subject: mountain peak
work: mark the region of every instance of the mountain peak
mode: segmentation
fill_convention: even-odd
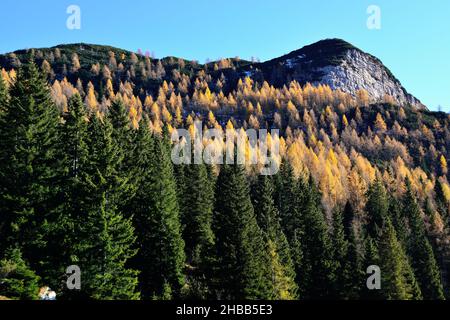
[[[418,99],[408,93],[396,77],[392,73],[379,59],[363,51],[343,39],[325,39],[291,52],[278,58],[262,63],[260,68],[264,78],[275,85],[281,86],[292,80],[296,80],[302,84],[309,83],[316,85],[322,84],[327,85],[334,89],[338,89],[356,96],[359,89],[367,91],[372,102],[381,102],[385,100],[386,96],[390,96],[395,102],[401,105],[410,105],[421,110],[426,107]]]

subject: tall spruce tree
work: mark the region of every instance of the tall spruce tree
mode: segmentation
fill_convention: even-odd
[[[389,218],[385,222],[382,231],[378,240],[380,265],[382,284],[382,292],[385,299],[392,300],[418,300],[422,299],[422,295],[407,256],[396,236],[395,230]]]
[[[16,247],[21,250],[24,258],[38,274],[45,277],[46,270],[50,269],[48,256],[56,254],[46,247],[51,240],[50,235],[52,224],[55,220],[55,210],[58,206],[61,199],[57,181],[60,176],[60,159],[57,146],[60,118],[58,110],[50,98],[50,91],[45,79],[39,72],[35,64],[31,61],[19,70],[16,80],[12,86],[10,92],[11,98],[0,118],[0,214],[1,218],[0,235],[0,246],[4,249],[10,247]]]
[[[139,209],[135,211],[134,219],[137,230],[139,252],[135,260],[141,272],[140,277],[140,287],[143,298],[167,298],[169,292],[175,297],[179,297],[185,281],[183,272],[185,263],[184,242],[182,238],[179,208],[177,200],[176,185],[170,155],[169,144],[166,137],[156,137],[152,139],[150,135],[148,125],[141,124],[138,135],[140,139],[139,147],[145,152],[140,162],[148,170],[141,181],[138,194],[135,201]]]
[[[300,240],[302,247],[303,259],[298,276],[301,281],[298,286],[302,289],[301,295],[306,298],[319,299],[332,297],[336,278],[336,263],[333,258],[333,252],[332,245],[320,200],[320,193],[311,177],[307,183],[302,178],[300,181],[300,186],[298,189],[304,196],[303,201],[299,203],[299,207],[302,213],[301,219],[302,231]]]
[[[415,275],[420,286],[423,298],[431,300],[444,299],[443,288],[442,286],[440,272],[433,252],[432,247],[427,238],[424,222],[419,207],[411,189],[410,183],[407,182],[406,192],[403,198],[403,205],[404,215],[408,215],[410,231],[408,242],[407,251],[411,259],[411,264],[414,270]]]
[[[393,196],[389,196],[389,212],[394,227],[396,231],[397,237],[400,242],[402,246],[406,248],[407,236],[407,219],[401,207],[401,202]]]
[[[130,118],[123,101],[121,98],[116,98],[113,102],[107,112],[107,117],[113,129],[111,136],[113,142],[116,146],[116,152],[120,154],[120,161],[118,164],[118,173],[127,179],[127,187],[123,192],[121,197],[116,204],[120,210],[131,216],[134,212],[128,212],[128,208],[131,200],[135,195],[142,168],[136,166],[134,156],[140,151],[135,149],[136,145],[135,141],[136,137],[136,133],[132,126]]]
[[[248,184],[242,166],[236,165],[222,165],[216,186],[216,200],[213,221],[213,227],[216,237],[215,256],[217,264],[215,269],[214,286],[217,298],[228,299],[270,299],[272,295],[271,290],[271,281],[270,272],[268,267],[269,259],[262,232],[258,225],[250,197]]]
[[[368,235],[364,240],[364,257],[362,267],[365,275],[368,267],[371,266],[380,266],[380,258],[377,246],[374,239]],[[360,298],[366,300],[380,300],[384,298],[383,292],[385,284],[381,283],[381,290],[375,288],[369,289],[366,283],[367,279],[363,279],[365,280],[361,282],[360,293]],[[383,272],[382,270],[379,271]],[[368,275],[364,276],[367,277]]]
[[[38,298],[40,279],[35,273],[27,264],[23,259],[19,249],[8,249],[0,260],[0,295],[9,299],[28,300],[37,300]]]
[[[368,218],[367,231],[368,235],[374,239],[378,239],[378,236],[383,228],[385,222],[388,216],[388,208],[389,204],[387,195],[384,187],[381,180],[380,181],[378,177],[370,186],[367,195],[367,200],[365,208]]]
[[[201,263],[201,261],[210,250],[214,243],[214,236],[211,227],[214,202],[214,187],[209,179],[207,169],[205,164],[193,164],[185,166],[184,175],[185,191],[183,197],[182,219],[183,227],[183,236],[185,241],[187,258],[189,262],[195,265]]]
[[[252,199],[254,210],[256,214],[258,224],[263,232],[265,242],[271,259],[270,264],[272,275],[272,299],[287,299],[285,300],[295,299],[297,295],[297,285],[295,281],[295,275],[294,266],[291,257],[290,247],[281,226],[280,221],[279,213],[274,203],[273,194],[273,185],[271,179],[265,175],[260,175],[252,191]]]
[[[274,193],[275,205],[277,206],[281,220],[280,222],[288,241],[292,241],[296,232],[300,225],[297,203],[302,200],[302,197],[298,198],[300,194],[299,194],[297,182],[294,175],[293,169],[289,161],[286,160],[282,162],[279,173],[275,177],[275,181],[276,187]]]
[[[355,213],[353,208],[350,204],[344,212],[348,220],[344,219],[344,228],[347,240],[349,245],[347,255],[346,265],[344,271],[344,277],[345,281],[344,290],[348,299],[357,299],[360,297],[362,288],[366,279],[366,275],[363,263],[363,245],[360,240],[361,236],[354,222],[355,220]],[[347,220],[348,224],[345,223]]]
[[[295,277],[298,288],[300,289],[298,295],[303,297],[304,281],[302,273],[303,251],[301,240],[304,235],[303,221],[302,216],[302,206],[305,201],[306,197],[304,192],[307,188],[298,189],[300,185],[294,175],[293,169],[289,161],[286,160],[282,162],[280,170],[274,177],[275,185],[275,190],[274,194],[275,204],[280,214],[280,223],[285,234],[290,247],[291,259],[294,265]]]
[[[61,176],[59,180],[59,186],[62,192],[63,205],[59,207],[56,213],[56,221],[51,231],[52,242],[47,247],[52,249],[55,253],[51,262],[53,273],[52,277],[53,281],[48,283],[51,287],[59,292],[67,293],[67,288],[64,279],[67,277],[65,273],[66,268],[71,265],[77,263],[76,255],[73,251],[79,241],[80,224],[87,216],[86,212],[87,208],[83,186],[83,180],[88,162],[89,149],[88,148],[88,121],[86,109],[78,93],[69,99],[67,111],[63,115],[64,123],[61,125],[60,130],[58,145],[61,151]]]
[[[136,254],[133,244],[136,238],[131,220],[123,215],[117,208],[117,200],[127,188],[127,179],[122,177],[119,171],[121,160],[121,155],[117,150],[118,146],[114,144],[112,137],[113,128],[107,118],[103,120],[93,115],[88,126],[89,140],[89,153],[86,168],[81,174],[81,188],[84,195],[84,208],[77,221],[79,238],[73,249],[77,264],[82,270],[83,278],[82,293],[89,298],[98,299],[136,299],[140,294],[136,292],[137,280],[137,271],[129,268],[126,263]]]
[[[176,165],[178,173],[180,175],[177,179],[180,193],[179,196],[181,219],[183,230],[183,238],[185,241],[185,248],[188,266],[187,271],[188,296],[194,298],[206,298],[208,293],[208,287],[207,278],[211,276],[210,267],[212,263],[211,255],[214,247],[214,235],[212,229],[212,217],[214,202],[214,185],[208,171],[208,166],[204,164],[192,164],[188,165]]]

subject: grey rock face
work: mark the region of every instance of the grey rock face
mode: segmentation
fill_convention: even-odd
[[[312,83],[316,85],[320,83],[329,85],[333,89],[339,89],[347,93],[354,95],[358,90],[363,89],[367,91],[371,100],[375,102],[383,101],[386,94],[392,96],[396,102],[402,105],[410,104],[415,107],[421,109],[425,107],[418,99],[407,93],[398,80],[391,75],[381,62],[373,57],[358,50],[353,49],[347,51],[346,55],[339,65],[335,66],[327,66],[316,69],[322,76],[321,80]]]
[[[340,39],[325,39],[302,48],[285,55],[254,66],[253,70],[260,70],[260,74],[255,75],[267,80],[276,86],[280,87],[287,84],[290,80],[295,80],[302,84],[310,83],[314,85],[327,84],[333,89],[338,89],[355,96],[360,89],[366,90],[372,103],[383,102],[386,95],[391,96],[398,105],[409,105],[418,109],[427,109],[417,98],[407,92],[400,82],[383,64],[380,60],[345,41]]]

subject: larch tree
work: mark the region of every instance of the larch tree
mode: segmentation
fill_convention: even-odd
[[[381,114],[379,113],[377,113],[376,118],[374,124],[375,129],[380,132],[383,132],[387,130],[387,126]]]
[[[3,79],[2,72],[0,72],[0,117],[3,115],[6,110],[9,98],[8,88],[5,80]]]

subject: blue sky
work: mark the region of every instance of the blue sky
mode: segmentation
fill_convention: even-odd
[[[165,1],[143,0],[139,1],[107,0],[42,0],[38,1],[20,0],[2,0],[0,6],[1,53],[32,47],[46,47],[64,43],[83,42],[110,45],[134,51],[139,49],[153,51],[158,58],[170,55],[199,60],[239,56],[248,60],[252,55],[265,61],[325,38],[341,38],[380,58],[410,92],[420,99],[431,109],[436,110],[439,104],[450,113],[450,0],[324,0],[320,1],[290,0],[267,1],[263,0],[191,0]],[[66,28],[67,8],[71,4],[81,7],[81,30],[70,30]],[[366,26],[368,6],[373,4],[381,7],[381,30],[369,30]]]

